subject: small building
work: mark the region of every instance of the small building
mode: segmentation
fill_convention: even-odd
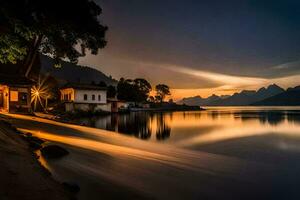
[[[22,76],[14,75],[12,75],[0,74],[0,109],[2,112],[19,113],[26,113],[31,112],[31,88],[34,82]]]
[[[123,101],[119,100],[115,98],[108,98],[107,100],[109,105],[110,103],[111,107],[111,112],[115,113],[120,112],[128,111],[129,104]]]
[[[100,111],[111,112],[111,105],[107,103],[107,91],[105,87],[102,87],[94,85],[81,84],[75,83],[77,84],[68,84],[63,87],[60,89],[61,95],[61,101],[64,102],[65,106],[65,111],[70,112],[78,110],[83,111]]]

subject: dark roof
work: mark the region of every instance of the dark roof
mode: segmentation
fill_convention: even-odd
[[[11,86],[30,86],[34,84],[34,82],[26,77],[15,74],[0,74],[0,84]]]
[[[105,87],[103,87],[95,85],[88,84],[76,83],[69,83],[64,86],[60,88],[62,89],[71,88],[72,88],[80,90],[107,90],[107,88]]]

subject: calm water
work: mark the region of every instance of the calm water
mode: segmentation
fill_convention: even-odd
[[[143,199],[149,197],[156,199],[235,199],[261,199],[265,200],[300,199],[299,187],[300,183],[300,107],[209,107],[206,111],[190,112],[156,113],[147,113],[143,112],[86,119],[81,119],[77,122],[98,129],[55,122],[29,116],[15,116],[12,122],[15,126],[35,135],[63,146],[71,153],[61,160],[41,160],[44,166],[48,168],[54,177],[61,182],[67,181],[77,183],[81,189],[77,197],[81,200],[98,200],[100,196],[104,199]],[[111,130],[115,132],[104,131],[99,129]]]
[[[185,148],[235,156],[245,158],[268,161],[275,161],[279,157],[290,159],[285,157],[280,153],[291,154],[299,153],[300,159],[300,107],[207,107],[205,111],[183,112],[160,112],[156,113],[140,112],[118,115],[105,116],[95,118],[81,119],[76,122],[89,126],[112,131],[138,138],[142,140],[147,140],[179,146]]]

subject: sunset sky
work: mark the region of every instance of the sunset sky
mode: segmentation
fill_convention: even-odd
[[[142,77],[150,81],[153,85],[159,83],[166,83],[172,88],[173,98],[177,99],[187,96],[199,95],[206,97],[212,94],[231,94],[242,89],[254,89],[274,83],[286,88],[292,86],[300,85],[300,1],[294,0],[271,1],[263,0],[209,0],[205,1],[197,0],[147,0],[143,1],[139,0],[97,0],[103,9],[101,21],[110,28],[107,34],[108,46],[95,56],[88,55],[80,60],[80,64],[96,68],[117,79],[121,77],[130,78]]]

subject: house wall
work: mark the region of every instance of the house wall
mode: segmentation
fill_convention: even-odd
[[[95,107],[95,111],[102,111],[111,112],[112,111],[111,108],[111,103],[106,103],[108,104],[99,104]]]
[[[19,86],[21,87],[9,87],[8,92],[8,101],[9,112],[30,112],[31,110],[31,87],[27,86],[22,86],[24,87]]]
[[[65,105],[65,111],[68,112],[72,112],[77,110],[78,111],[84,111],[86,112],[91,111],[93,112],[98,111],[102,111],[111,112],[111,107],[110,103],[106,104],[94,104],[82,103],[66,102]]]
[[[75,90],[75,95],[74,102],[77,103],[81,103],[98,104],[105,104],[107,103],[107,99],[106,92],[105,90]],[[87,96],[87,100],[84,100],[84,95],[86,94]],[[100,100],[98,100],[98,95],[102,96]],[[92,95],[95,95],[95,100],[92,99]]]
[[[74,105],[74,104],[70,102],[67,102],[63,105],[65,105],[65,111],[68,112],[73,112],[75,110]]]
[[[1,110],[8,112],[9,110],[9,90],[8,86],[4,85],[0,85],[0,90],[2,93],[3,101],[2,99],[3,103],[3,107],[1,107]]]
[[[107,103],[107,96],[106,90],[84,90],[80,89],[66,88],[67,89],[62,89],[60,90],[61,94],[61,100],[65,102],[65,110],[68,112],[72,112],[77,110],[84,111],[98,111],[103,110],[101,111],[111,112],[111,105]],[[85,95],[87,95],[87,99],[84,98]],[[94,100],[92,99],[93,95],[95,96]],[[100,96],[100,99],[97,97]]]
[[[9,111],[9,89],[6,85],[3,91],[4,97],[4,99],[3,106],[6,111]]]

